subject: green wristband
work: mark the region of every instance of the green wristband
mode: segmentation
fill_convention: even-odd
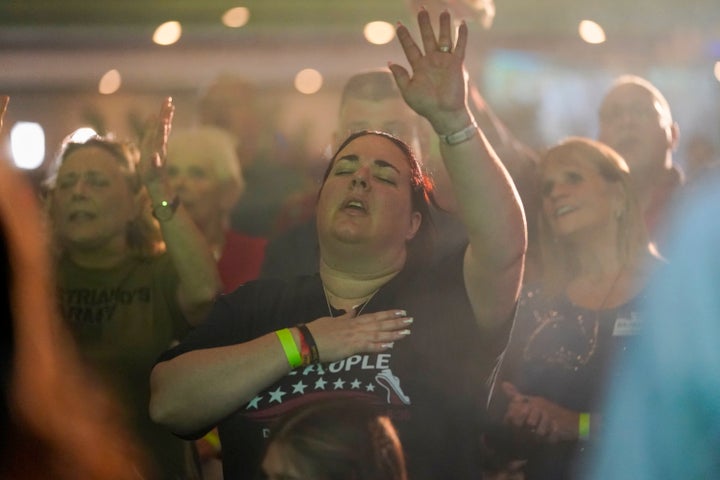
[[[301,366],[303,362],[302,358],[293,338],[292,334],[288,328],[284,328],[275,332],[282,346],[291,368],[295,368]]]
[[[578,430],[578,438],[581,440],[587,440],[590,436],[590,413],[579,413]]]

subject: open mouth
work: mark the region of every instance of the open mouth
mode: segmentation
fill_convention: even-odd
[[[575,210],[576,210],[576,208],[572,206],[567,205],[557,208],[554,212],[555,218],[563,216]]]
[[[351,200],[347,202],[346,202],[344,206],[343,207],[344,210],[349,210],[353,211],[362,212],[364,213],[368,211],[367,210],[364,203],[358,200]]]
[[[71,221],[80,221],[91,220],[96,219],[97,215],[93,213],[85,211],[74,211],[69,214],[68,219]]]

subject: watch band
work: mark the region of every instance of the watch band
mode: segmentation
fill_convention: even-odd
[[[444,135],[439,135],[442,142],[448,145],[456,145],[464,142],[472,138],[477,134],[478,128],[477,124],[473,121],[470,125],[456,132],[450,134]]]
[[[163,222],[168,221],[172,219],[180,203],[179,195],[178,197],[177,193],[169,202],[166,200],[161,201],[160,203],[154,206],[152,210],[152,214],[158,221]]]

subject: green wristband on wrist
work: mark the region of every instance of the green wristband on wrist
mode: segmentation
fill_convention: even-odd
[[[292,334],[288,328],[284,328],[275,332],[282,346],[291,368],[295,368],[301,366],[303,362],[301,355],[293,338]]]
[[[579,413],[578,430],[578,438],[581,440],[585,440],[589,439],[590,435],[590,413]]]

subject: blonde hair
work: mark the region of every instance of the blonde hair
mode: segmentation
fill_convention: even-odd
[[[618,230],[616,247],[620,264],[627,264],[638,260],[642,254],[648,247],[648,238],[644,220],[631,180],[627,164],[617,152],[605,144],[588,138],[578,137],[570,137],[551,148],[540,159],[540,174],[549,162],[565,159],[572,159],[578,162],[584,162],[592,166],[606,182],[619,185],[624,197],[623,205],[617,216]],[[560,294],[578,270],[576,254],[573,248],[555,237],[542,210],[538,220],[540,247],[543,269],[544,291],[550,296]]]

